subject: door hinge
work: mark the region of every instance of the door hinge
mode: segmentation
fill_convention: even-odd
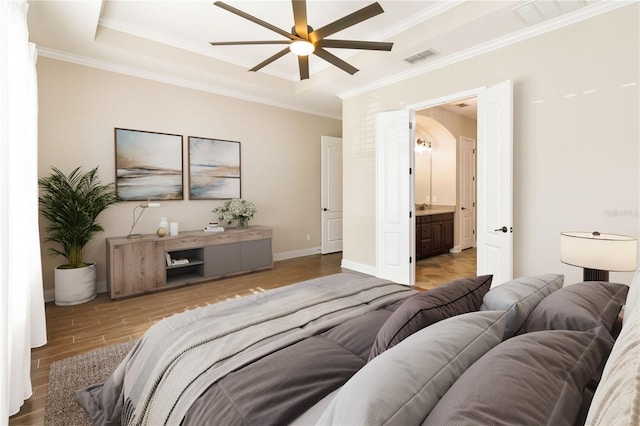
[[[412,261],[412,257],[410,257],[409,262],[411,265]]]
[[[475,154],[476,152],[475,148],[474,150],[473,148],[472,153]]]
[[[475,234],[475,230],[472,230],[472,234]]]
[[[411,122],[409,122],[409,129],[412,129],[413,127],[413,123]]]
[[[409,171],[409,175],[412,175],[412,169],[410,166]]]
[[[475,202],[471,203],[473,204],[473,208],[474,206],[475,208],[476,204]]]
[[[412,218],[412,213],[411,210],[409,213],[409,217]]]

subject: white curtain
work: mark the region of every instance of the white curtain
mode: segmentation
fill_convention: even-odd
[[[23,403],[32,393],[30,377],[31,348],[46,344],[46,329],[44,308],[38,216],[37,90],[35,46],[28,41],[27,18],[27,0],[0,0],[0,346],[0,424],[6,424],[9,416],[18,412]]]

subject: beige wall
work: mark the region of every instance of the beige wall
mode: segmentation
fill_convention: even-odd
[[[183,157],[186,189],[188,164],[187,135],[241,141],[242,197],[255,202],[258,211],[251,223],[274,227],[273,251],[276,259],[315,253],[320,244],[320,137],[324,135],[341,137],[341,121],[155,82],[41,57],[38,61],[39,103],[39,175],[47,175],[52,164],[67,173],[78,165],[87,170],[98,165],[102,182],[111,182],[115,180],[114,127],[184,135]],[[144,233],[154,233],[161,216],[177,222],[181,230],[199,229],[215,218],[211,210],[223,202],[203,200],[164,201],[160,208],[146,210],[135,230]],[[134,202],[124,202],[106,210],[98,219],[105,229],[87,247],[85,260],[98,262],[98,286],[105,286],[105,237],[127,235],[131,225]],[[53,289],[53,269],[65,260],[60,257],[54,258],[46,254],[47,244],[43,244],[43,258],[44,290]]]
[[[514,275],[519,276],[550,272],[564,273],[568,283],[581,280],[581,269],[560,263],[559,257],[559,232],[567,230],[594,230],[638,236],[639,183],[639,95],[638,90],[640,41],[638,19],[640,5],[636,4],[429,73],[345,99],[343,108],[344,180],[344,263],[368,271],[375,270],[375,118],[377,112],[393,110],[511,79],[514,83]],[[611,280],[630,282],[631,273],[612,273]]]

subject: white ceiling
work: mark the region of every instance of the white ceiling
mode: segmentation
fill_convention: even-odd
[[[150,1],[83,0],[79,1],[31,0],[29,11],[30,40],[37,44],[40,55],[198,89],[341,119],[341,96],[409,74],[424,72],[437,66],[470,57],[476,52],[533,35],[595,15],[627,3],[592,0],[482,1],[464,1],[380,0],[384,13],[333,35],[327,38],[395,42],[392,52],[327,49],[361,70],[352,76],[314,56],[310,58],[310,80],[299,81],[297,59],[291,52],[256,73],[246,71],[282,49],[282,45],[236,46],[210,46],[209,41],[278,40],[283,36],[213,5],[213,1],[162,0]],[[291,2],[284,0],[245,1],[227,0],[227,3],[289,32],[293,24]],[[308,24],[316,29],[372,3],[368,1],[307,0]],[[433,49],[437,54],[412,65],[402,59],[427,49]]]

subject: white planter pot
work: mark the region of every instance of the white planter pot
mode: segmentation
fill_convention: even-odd
[[[97,294],[96,287],[96,265],[93,263],[84,268],[66,269],[55,268],[55,304],[61,306],[68,306],[75,305],[87,302],[95,298]]]

